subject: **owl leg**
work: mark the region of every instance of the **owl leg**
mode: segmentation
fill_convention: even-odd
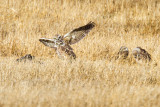
[[[58,48],[57,48],[56,52],[58,56],[58,58],[63,59],[66,57],[62,55]]]

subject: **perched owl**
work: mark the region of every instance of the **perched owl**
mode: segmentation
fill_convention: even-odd
[[[93,22],[89,22],[89,23],[81,27],[75,29],[71,31],[63,36],[59,35],[56,35],[55,38],[51,39],[44,38],[40,38],[39,41],[43,43],[44,45],[55,49],[57,53],[60,58],[64,58],[68,56],[75,59],[76,57],[75,52],[74,54],[73,50],[70,45],[74,44],[78,42],[82,39],[89,33],[91,29],[95,27],[95,23]]]
[[[116,55],[116,59],[120,59],[118,58],[122,59],[126,59],[128,57],[129,53],[129,51],[127,47],[123,46],[122,46],[119,51],[117,57]]]
[[[138,48],[134,48],[132,52],[132,54],[136,60],[137,61],[142,60],[146,62],[152,61],[151,60],[151,56],[146,50],[141,48],[142,47],[136,47]]]

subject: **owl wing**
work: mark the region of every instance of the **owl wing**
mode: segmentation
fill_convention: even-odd
[[[54,39],[41,38],[38,40],[44,44],[44,45],[49,47],[54,48],[56,49],[57,47],[55,43],[56,43],[56,40]]]
[[[63,39],[66,43],[71,45],[72,44],[76,43],[82,39],[89,33],[91,29],[95,27],[95,23],[93,22],[89,22],[89,23],[81,27],[75,29],[68,33],[64,35]]]

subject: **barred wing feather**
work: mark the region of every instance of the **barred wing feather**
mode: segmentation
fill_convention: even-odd
[[[68,33],[64,35],[64,38],[63,38],[65,42],[71,45],[72,44],[76,43],[82,39],[89,33],[91,29],[95,27],[95,23],[93,22],[89,22],[89,23],[81,27],[75,29]]]
[[[54,48],[56,49],[57,47],[55,43],[56,42],[55,39],[49,39],[45,38],[41,38],[38,40],[44,44],[44,45],[49,47]]]

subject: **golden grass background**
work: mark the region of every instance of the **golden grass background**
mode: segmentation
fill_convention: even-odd
[[[160,67],[159,63],[160,55],[160,9],[160,0],[74,0],[76,1],[68,0],[1,0],[0,3],[0,79],[0,106],[46,106],[59,106],[71,107],[75,106],[84,107],[91,107],[122,106],[160,106]],[[56,34],[64,34],[77,27],[87,24],[90,20],[96,22],[96,27],[80,42],[72,46],[77,56],[77,59],[71,63],[66,60],[60,60],[53,49],[46,47],[37,40],[42,37],[51,38]],[[127,46],[131,54],[132,49],[138,46],[140,46],[148,51],[152,55],[153,61],[149,64],[136,64],[131,55],[126,61],[116,61],[112,58],[118,51],[121,46]],[[14,60],[19,57],[29,53],[30,53],[36,57],[34,62],[18,63]]]

